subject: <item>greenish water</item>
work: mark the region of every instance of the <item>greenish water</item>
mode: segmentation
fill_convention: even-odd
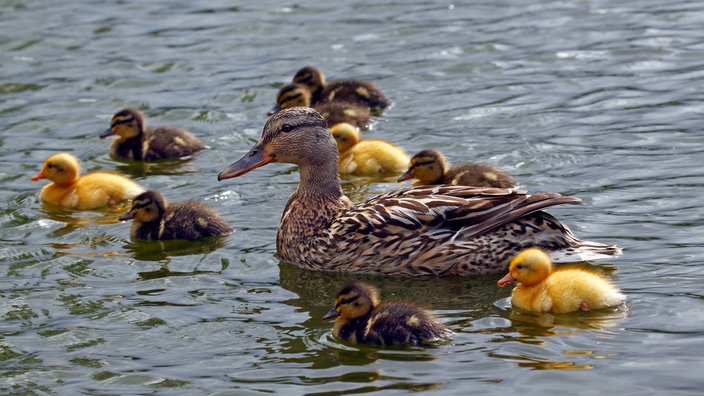
[[[702,206],[704,142],[702,127],[704,61],[703,4],[691,1],[485,2],[271,2],[226,2],[3,2],[0,20],[0,394],[328,394],[370,393],[507,394],[702,394],[704,337]],[[530,191],[554,191],[580,197],[587,205],[558,207],[549,210],[583,238],[623,246],[625,255],[599,264],[628,295],[628,310],[554,316],[520,314],[509,309],[509,290],[495,287],[499,276],[463,278],[361,278],[378,286],[386,299],[408,299],[429,307],[455,332],[453,340],[431,348],[409,347],[386,349],[345,344],[330,335],[330,323],[320,321],[339,287],[356,276],[307,272],[275,260],[275,234],[283,207],[299,179],[291,165],[273,164],[231,181],[217,182],[217,172],[244,154],[259,136],[279,86],[308,63],[317,66],[332,79],[357,77],[376,81],[395,103],[365,136],[392,140],[411,152],[437,147],[453,162],[480,160],[506,168]],[[37,195],[42,184],[28,181],[48,155],[67,150],[82,159],[85,170],[108,169],[124,173],[173,200],[199,199],[216,208],[237,230],[228,238],[186,243],[136,242],[129,239],[129,224],[116,221],[127,207],[84,212],[60,211],[43,206]],[[98,138],[115,112],[128,105],[143,108],[151,125],[172,124],[192,130],[210,147],[190,160],[136,166],[110,159],[107,142]],[[351,199],[358,200],[403,186],[384,179],[344,178],[343,187]]]

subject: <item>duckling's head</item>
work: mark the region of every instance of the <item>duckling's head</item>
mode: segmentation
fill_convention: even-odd
[[[332,137],[325,120],[318,112],[311,108],[303,107],[294,107],[281,110],[268,119],[259,142],[242,158],[223,170],[218,176],[218,180],[226,179],[239,176],[271,162],[281,162],[299,165],[302,169],[309,166],[334,166],[337,173],[338,152],[335,141]]]
[[[335,318],[339,316],[346,319],[353,319],[365,316],[375,308],[379,303],[378,291],[373,287],[367,284],[359,282],[354,282],[342,288],[337,294],[334,300],[334,307],[321,319],[326,320]]]
[[[115,114],[111,120],[110,124],[110,128],[100,135],[101,139],[112,135],[116,135],[127,139],[135,137],[144,132],[145,126],[145,121],[143,113],[137,109],[133,108],[126,108]]]
[[[414,155],[410,160],[409,168],[397,181],[403,181],[415,178],[419,180],[420,184],[437,184],[443,177],[447,168],[447,162],[445,156],[440,152],[436,150],[423,150]]]
[[[165,198],[160,193],[153,191],[146,191],[133,199],[130,211],[121,216],[119,220],[124,221],[132,219],[135,219],[140,222],[146,223],[158,220],[164,214],[167,204]]]
[[[308,88],[311,93],[315,93],[321,90],[325,84],[325,78],[322,72],[315,68],[311,66],[307,66],[300,69],[294,76],[292,80],[293,83],[301,84]]]
[[[307,88],[300,84],[291,83],[283,86],[277,94],[276,100],[277,104],[266,114],[270,116],[282,109],[299,106],[310,107],[311,99],[311,95]]]
[[[506,285],[517,281],[524,285],[528,286],[539,283],[549,276],[552,270],[552,264],[549,255],[544,251],[536,247],[521,250],[512,260],[509,265],[509,273],[498,281],[498,286],[502,287]]]
[[[57,184],[70,184],[74,182],[78,179],[80,172],[80,167],[79,160],[73,155],[64,152],[49,156],[45,161],[41,170],[30,179],[33,181],[37,181],[43,179],[47,179]]]
[[[360,134],[358,129],[354,126],[348,123],[343,122],[334,125],[330,128],[332,135],[336,142],[339,152],[342,153],[348,150],[352,147],[359,143],[360,139]]]

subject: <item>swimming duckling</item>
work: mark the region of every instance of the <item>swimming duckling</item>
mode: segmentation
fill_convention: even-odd
[[[607,280],[596,273],[583,268],[565,267],[553,269],[549,256],[539,248],[530,248],[522,251],[511,260],[508,274],[498,281],[498,286],[502,287],[517,281],[521,283],[512,290],[512,304],[521,309],[538,312],[565,313],[580,310],[585,311],[618,306],[624,303],[626,297],[614,286]]]
[[[329,125],[333,125],[344,122],[349,123],[359,128],[367,128],[371,121],[371,116],[368,108],[350,103],[339,101],[322,103],[312,107],[317,111],[325,118]],[[283,86],[279,91],[276,98],[277,104],[266,114],[270,116],[282,109],[298,106],[311,107],[311,94],[304,85],[291,83]]]
[[[117,134],[120,137],[112,142],[110,150],[111,156],[118,159],[141,161],[148,161],[164,159],[179,158],[193,154],[204,149],[205,145],[189,132],[183,129],[166,126],[147,129],[143,113],[135,108],[126,108],[115,114],[112,118],[110,128],[100,135],[101,139]]]
[[[345,123],[334,124],[330,129],[339,149],[339,170],[341,174],[364,175],[369,175],[393,172],[403,172],[409,162],[409,158],[403,149],[383,140],[376,139],[360,140],[360,133],[353,125]]]
[[[336,101],[346,102],[368,107],[372,112],[377,114],[390,106],[391,102],[375,84],[369,81],[357,80],[336,80],[326,84],[324,75],[317,69],[310,66],[306,66],[299,70],[292,79],[292,83],[297,83],[306,86],[311,93],[311,103],[315,106],[321,103],[326,103]]]
[[[206,237],[227,235],[233,232],[233,228],[229,225],[211,208],[197,201],[188,201],[179,203],[167,204],[166,200],[160,193],[153,191],[147,191],[134,198],[131,210],[118,219],[122,221],[133,219],[133,223],[131,227],[132,238],[148,240],[169,240],[176,239],[195,240]]]
[[[95,209],[109,205],[114,206],[119,202],[133,198],[143,192],[144,188],[135,182],[121,175],[107,172],[93,172],[80,176],[80,167],[79,160],[74,156],[68,153],[59,153],[50,156],[46,159],[41,170],[30,179],[34,181],[47,179],[53,182],[42,188],[40,195],[44,202],[65,208],[82,210]]]
[[[407,302],[379,303],[378,291],[373,287],[365,283],[355,282],[344,287],[338,292],[334,301],[334,307],[321,319],[326,320],[335,319],[333,330],[334,336],[350,342],[365,344],[392,345],[411,343],[416,344],[450,337],[452,332],[439,322],[431,312]]]
[[[467,163],[455,166],[449,169],[444,155],[436,150],[424,150],[412,156],[408,169],[397,181],[402,181],[414,178],[419,180],[413,182],[413,186],[443,184],[462,185],[482,187],[511,188],[516,186],[516,180],[503,170],[483,163]]]

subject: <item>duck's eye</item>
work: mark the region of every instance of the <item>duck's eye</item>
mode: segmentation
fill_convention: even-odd
[[[295,127],[289,124],[284,124],[281,128],[282,131],[285,132],[290,132],[295,129]]]

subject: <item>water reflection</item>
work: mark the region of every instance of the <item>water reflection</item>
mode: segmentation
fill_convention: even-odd
[[[52,231],[54,235],[59,236],[68,234],[77,229],[82,227],[120,223],[118,219],[122,214],[130,209],[130,203],[126,201],[120,203],[115,207],[106,207],[93,210],[87,210],[81,211],[63,208],[43,203],[40,211],[45,219],[58,223],[61,226]]]
[[[126,161],[114,159],[120,164],[115,167],[115,171],[125,175],[128,175],[134,178],[142,178],[151,175],[167,175],[169,176],[195,174],[196,172],[184,168],[193,162],[196,157],[193,156],[174,159],[168,159],[148,162],[146,161]]]
[[[130,241],[123,246],[124,250],[134,258],[138,260],[149,261],[162,261],[172,256],[199,255],[210,253],[225,246],[228,236],[222,236],[220,237],[209,237],[194,241],[186,240],[157,240],[153,241],[139,240]]]

